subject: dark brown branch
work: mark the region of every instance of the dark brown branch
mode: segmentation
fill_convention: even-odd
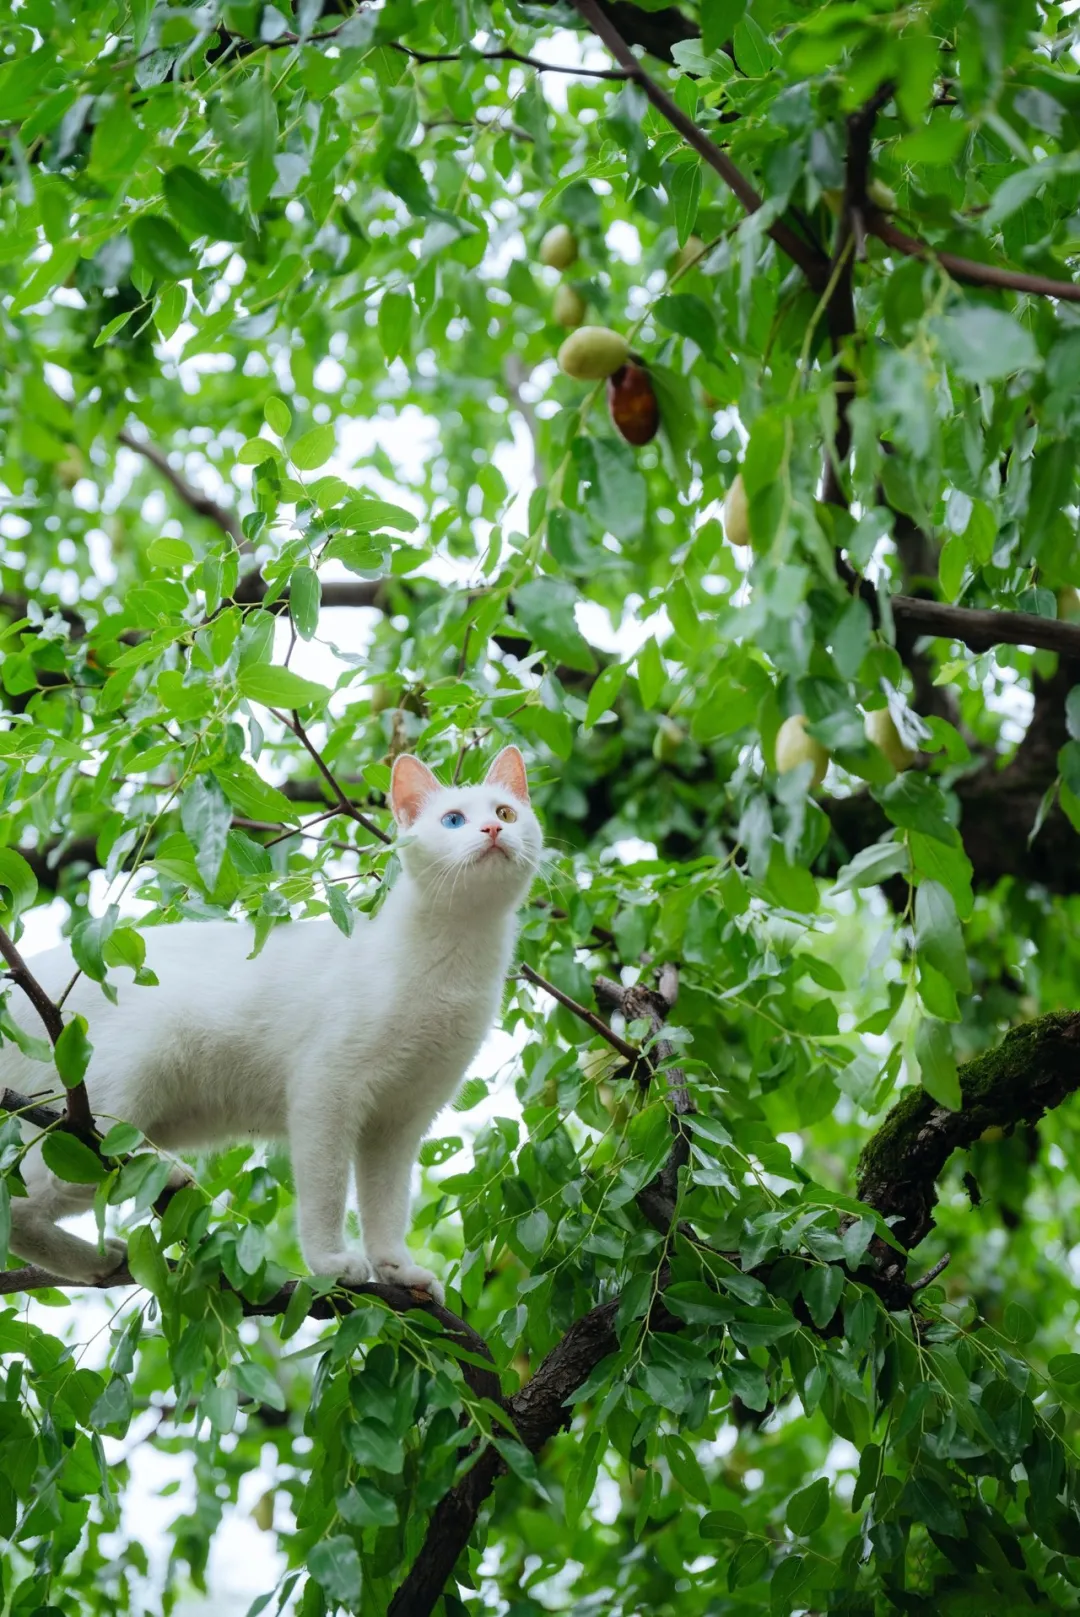
[[[40,985],[6,931],[0,926],[0,952],[8,967],[8,976],[21,988],[36,1010],[54,1047],[65,1029],[61,1011]],[[80,1081],[66,1091],[66,1123],[76,1133],[90,1137],[94,1132],[94,1124],[84,1083]]]
[[[563,1005],[601,1037],[628,1062],[636,1066],[641,1059],[641,1052],[614,1032],[601,1017],[580,1004],[537,973],[530,965],[522,964],[519,969],[521,976],[534,985],[542,989]]]
[[[120,443],[147,459],[168,483],[181,501],[197,514],[206,518],[232,539],[240,550],[250,549],[243,535],[239,520],[235,514],[198,489],[172,467],[166,455],[150,442],[137,439],[126,427],[118,435]]]
[[[937,1198],[937,1181],[954,1150],[970,1147],[989,1126],[1010,1130],[1019,1124],[1032,1124],[1080,1088],[1080,1012],[1055,1012],[1012,1029],[999,1046],[964,1064],[959,1072],[963,1109],[953,1112],[939,1105],[920,1086],[906,1093],[866,1145],[859,1160],[857,1194],[860,1200],[887,1218],[894,1218],[893,1233],[909,1249],[918,1245],[934,1226],[933,1212]]]
[[[630,72],[612,69],[589,69],[579,66],[550,63],[518,52],[511,48],[504,48],[483,52],[480,59],[488,61],[507,61],[530,67],[539,72],[550,72],[594,79],[623,80],[633,76]],[[420,64],[459,62],[463,60],[461,53],[427,53],[416,50],[396,41],[388,42],[390,47]]]
[[[954,279],[968,285],[1006,289],[1073,302],[1080,302],[1080,283],[1031,274],[968,259],[944,250],[940,251],[928,243],[907,234],[876,208],[871,207],[867,211],[865,221],[867,230],[889,246],[907,256],[936,262]]]
[[[64,1114],[10,1089],[0,1090],[0,1111],[17,1114],[36,1127],[43,1129],[55,1127],[62,1123]]]
[[[310,739],[295,712],[289,717],[278,710],[271,709],[275,717],[295,734],[310,755],[334,796],[342,812],[359,824],[373,836],[386,845],[391,845],[393,839],[379,828],[350,801]]]
[[[762,207],[762,198],[725,151],[714,143],[649,75],[634,56],[623,37],[595,0],[572,0],[575,8],[625,71],[627,77],[639,86],[649,101],[683,138],[724,181],[750,215]],[[768,226],[767,234],[803,272],[811,286],[821,290],[829,273],[827,262],[781,219]]]

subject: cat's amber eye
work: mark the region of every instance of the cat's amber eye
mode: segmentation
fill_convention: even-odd
[[[498,818],[505,823],[512,823],[516,821],[517,817],[516,811],[507,805],[499,805],[495,811]]]

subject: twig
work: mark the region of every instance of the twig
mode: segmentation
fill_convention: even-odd
[[[180,500],[198,514],[208,519],[233,540],[240,551],[250,550],[250,544],[244,537],[240,523],[236,515],[190,483],[171,466],[166,455],[151,442],[139,440],[125,427],[118,435],[119,442],[148,460],[170,485]]]
[[[36,979],[7,932],[0,926],[0,952],[8,966],[11,979],[21,988],[36,1009],[54,1048],[65,1028],[60,1010]],[[95,1128],[84,1083],[80,1082],[66,1090],[66,1120],[71,1129],[82,1135],[93,1136]]]
[[[946,1269],[951,1260],[951,1255],[947,1253],[921,1277],[910,1286],[913,1294],[926,1288]]]
[[[519,969],[522,976],[531,983],[548,993],[604,1039],[628,1062],[636,1066],[642,1059],[642,1052],[616,1034],[602,1018],[582,1005],[544,978],[529,965],[523,963]]]
[[[574,76],[605,80],[623,80],[637,76],[632,71],[613,69],[588,69],[584,67],[546,62],[506,47],[480,53],[480,59],[488,61],[504,60],[530,67],[539,72],[552,72]],[[466,61],[459,52],[445,53],[426,53],[411,48],[396,41],[386,42],[395,50],[422,64]],[[467,60],[477,60],[475,54]]]
[[[968,259],[946,251],[939,251],[931,245],[902,231],[877,209],[872,206],[866,210],[865,221],[867,230],[888,245],[909,257],[931,261],[939,265],[954,279],[967,284],[984,287],[996,287],[1073,302],[1080,302],[1080,283],[1025,273]]]
[[[279,721],[295,734],[312,758],[324,779],[334,794],[341,811],[366,829],[371,834],[386,845],[391,845],[393,839],[380,829],[349,800],[308,736],[295,711],[290,718],[277,709],[269,709]]]
[[[653,80],[634,56],[619,32],[594,0],[572,0],[575,8],[625,71],[625,76],[637,84],[650,102],[683,138],[722,178],[749,214],[757,212],[763,205],[763,199],[727,154],[710,139],[660,86]],[[828,273],[828,263],[781,219],[766,229],[769,236],[805,274],[811,286],[818,290],[824,286]]]

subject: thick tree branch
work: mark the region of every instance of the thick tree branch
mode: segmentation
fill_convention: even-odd
[[[938,1179],[953,1151],[971,1146],[989,1126],[1010,1129],[1019,1124],[1032,1124],[1080,1088],[1080,1012],[1055,1012],[1011,1030],[999,1046],[966,1063],[959,1071],[963,1107],[953,1112],[937,1104],[922,1088],[909,1090],[863,1149],[858,1168],[857,1194],[860,1200],[887,1218],[896,1218],[892,1231],[910,1250],[933,1229]]]
[[[7,965],[9,977],[25,994],[36,1010],[54,1047],[64,1031],[64,1023],[60,1010],[36,979],[7,932],[0,926],[0,953]],[[94,1121],[91,1113],[84,1083],[80,1082],[66,1090],[66,1126],[83,1136],[92,1137],[94,1133]]]
[[[723,149],[716,145],[645,71],[610,18],[594,0],[572,0],[575,8],[625,71],[627,77],[639,86],[649,101],[683,138],[723,180],[749,214],[757,212],[763,204],[762,198]],[[828,263],[782,220],[776,220],[766,233],[803,272],[811,286],[821,290],[827,281]]]

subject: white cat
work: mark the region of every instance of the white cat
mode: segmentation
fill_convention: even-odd
[[[255,959],[248,925],[192,922],[146,930],[147,960],[161,986],[137,987],[116,970],[120,1001],[113,1007],[94,984],[81,978],[63,1008],[86,1015],[93,1052],[86,1078],[91,1109],[103,1128],[113,1118],[131,1122],[163,1150],[184,1151],[246,1138],[287,1138],[295,1178],[302,1252],[312,1272],[357,1285],[373,1277],[427,1290],[441,1302],[442,1286],[406,1251],[410,1177],[419,1144],[436,1113],[449,1101],[498,1012],[515,939],[515,916],[539,863],[543,837],[529,802],[524,760],[515,746],[500,752],[482,785],[444,788],[418,759],[405,755],[395,761],[390,792],[403,871],[375,917],[359,919],[350,939],[325,918],[275,929]],[[108,1239],[104,1251],[55,1223],[92,1205],[92,1189],[68,1183],[50,1173],[36,1148],[23,1165],[30,1199],[12,1198],[12,1250],[69,1279],[100,1282],[124,1260],[124,1243]],[[41,1066],[7,1043],[0,1048],[0,1084],[22,1091],[41,1087]],[[31,967],[47,992],[57,996],[73,973],[72,957],[64,946],[37,957]],[[344,1222],[350,1165],[355,1169],[365,1253],[344,1247]],[[12,1006],[22,1025],[40,1035],[34,1011],[23,1001]]]

